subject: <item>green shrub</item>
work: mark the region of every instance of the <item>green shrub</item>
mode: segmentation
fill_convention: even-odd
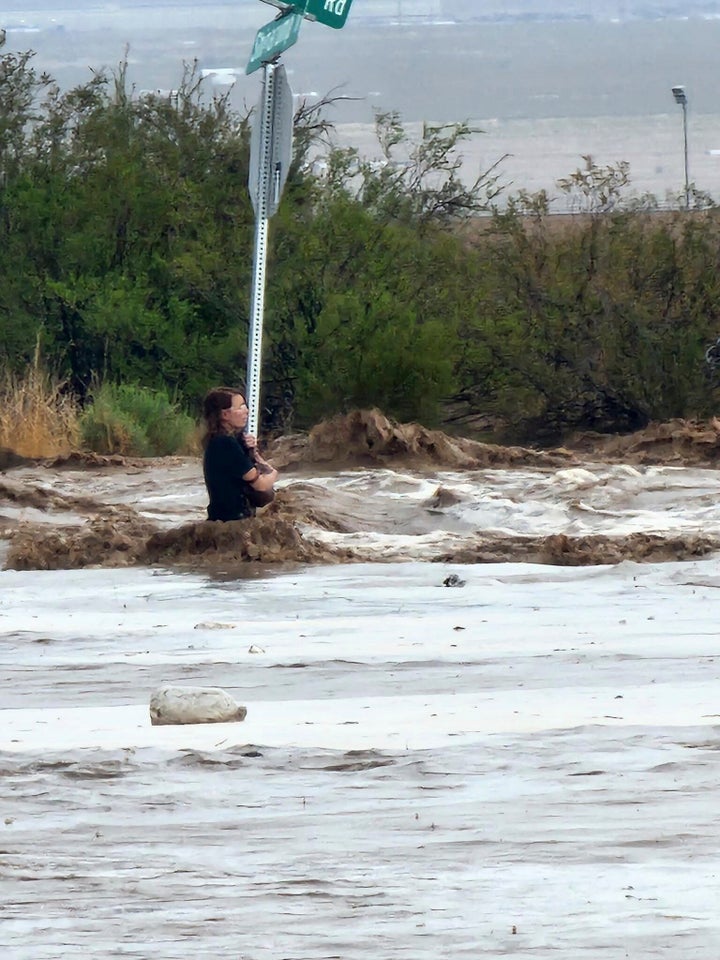
[[[91,402],[80,418],[80,434],[82,443],[86,448],[99,453],[148,457],[193,452],[195,436],[195,422],[171,401],[166,393],[131,384],[119,384],[103,383],[92,393]]]

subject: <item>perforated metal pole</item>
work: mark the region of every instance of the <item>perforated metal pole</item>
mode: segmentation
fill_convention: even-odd
[[[260,136],[260,166],[258,180],[254,242],[254,252],[246,385],[249,414],[247,432],[257,436],[260,406],[260,385],[262,350],[262,341],[268,230],[268,206],[272,184],[271,157],[271,142],[274,108],[276,64],[268,63],[264,65],[264,76]]]
[[[684,154],[685,195],[685,202],[686,210],[690,210],[690,188],[689,181],[688,158],[688,138],[687,115],[687,99],[682,103],[683,117]]]

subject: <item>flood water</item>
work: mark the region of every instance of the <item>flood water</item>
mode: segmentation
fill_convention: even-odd
[[[719,534],[718,473],[710,467],[589,461],[471,471],[383,466],[283,473],[281,496],[306,542],[351,551],[350,560],[227,563],[227,556],[194,555],[193,563],[132,565],[115,552],[113,566],[61,567],[77,560],[73,538],[100,517],[126,523],[128,510],[167,531],[202,518],[205,502],[197,460],[170,460],[80,469],[31,464],[5,471],[0,499],[6,558],[31,558],[29,542],[52,544],[58,568],[0,570],[0,808],[2,812],[0,944],[10,960],[126,957],[360,960],[461,957],[716,959],[720,946],[717,911],[718,831],[715,798],[720,762],[717,551],[662,563],[456,562],[441,559],[458,540],[549,535],[684,538]],[[243,723],[152,727],[147,709],[152,690],[165,684],[221,687],[248,708]]]

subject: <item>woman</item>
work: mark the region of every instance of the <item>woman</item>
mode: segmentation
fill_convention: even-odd
[[[242,391],[221,386],[209,391],[204,400],[203,411],[206,429],[203,441],[204,452],[203,463],[204,478],[209,497],[208,520],[230,521],[254,516],[255,508],[251,502],[252,491],[270,493],[278,474],[257,452],[255,437],[242,434],[248,419],[248,408]]]

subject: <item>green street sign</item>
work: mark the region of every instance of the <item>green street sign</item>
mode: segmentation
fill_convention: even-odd
[[[342,28],[346,21],[353,0],[265,0],[263,1],[284,10],[294,9],[297,13],[302,13],[306,19],[315,20],[336,29]]]
[[[291,46],[297,42],[300,28],[303,18],[301,14],[294,12],[289,12],[260,28],[256,36],[251,56],[246,69],[246,74],[250,74],[268,62],[272,61]]]
[[[336,29],[342,28],[346,21],[351,6],[352,0],[308,0],[305,10],[305,16]]]

